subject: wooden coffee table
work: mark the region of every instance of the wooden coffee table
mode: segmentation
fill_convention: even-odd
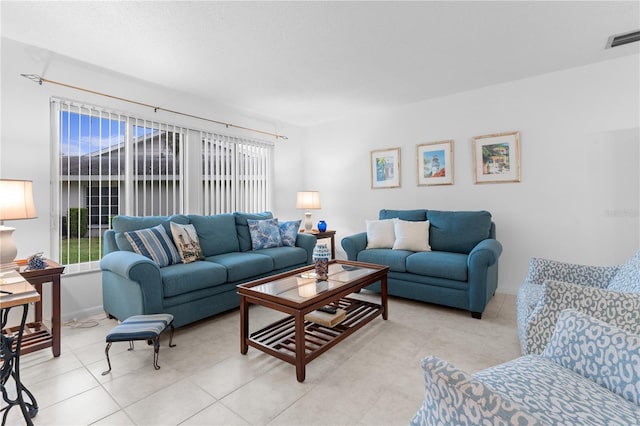
[[[238,293],[240,297],[240,313],[241,353],[246,354],[250,345],[266,353],[295,365],[297,380],[302,383],[305,379],[305,365],[381,314],[385,321],[388,317],[387,290],[387,275],[389,268],[383,265],[337,260],[331,260],[329,266],[329,277],[327,281],[317,281],[313,276],[314,266],[308,266],[266,278],[238,285]],[[249,304],[261,305],[288,314],[288,316],[249,334]],[[304,320],[305,315],[327,304],[332,304],[346,311],[346,318],[333,328]],[[380,303],[374,303],[347,296],[377,281],[381,282]]]

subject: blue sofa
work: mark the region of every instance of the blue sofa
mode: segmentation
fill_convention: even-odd
[[[239,298],[236,292],[236,286],[241,283],[311,264],[316,237],[306,234],[296,235],[295,247],[276,247],[254,250],[247,219],[261,220],[273,218],[270,212],[252,214],[236,212],[232,214],[223,214],[207,216],[197,215],[151,216],[144,217],[116,216],[112,221],[112,229],[104,233],[104,254],[100,264],[102,271],[103,308],[109,316],[124,320],[133,315],[163,313],[171,313],[174,317],[174,326],[178,327],[239,306]],[[170,236],[170,222],[184,225],[192,224],[195,228],[205,260],[188,263],[178,263],[161,267],[149,258],[135,252],[125,236],[125,232],[148,229],[161,224]]]
[[[425,383],[425,397],[422,405],[411,422],[411,426],[486,425],[640,425],[640,343],[640,335],[634,334],[574,310],[565,310],[560,314],[548,347],[539,355],[527,355],[470,375],[447,362],[432,356],[427,357],[422,361]]]
[[[343,238],[341,242],[349,260],[380,264],[391,267],[388,274],[388,293],[392,295],[468,310],[474,318],[480,319],[486,306],[496,290],[498,283],[498,259],[502,252],[502,246],[496,239],[495,225],[489,212],[481,211],[393,210],[381,209],[379,213],[379,220],[398,219],[405,221],[429,221],[429,239],[430,251],[421,251],[417,252],[390,248],[368,248],[367,233],[363,232]],[[372,290],[380,292],[380,283],[368,287]]]

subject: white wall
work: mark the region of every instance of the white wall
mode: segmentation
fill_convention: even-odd
[[[50,214],[51,192],[50,182],[51,158],[50,114],[49,101],[51,97],[60,97],[112,108],[119,111],[133,113],[143,118],[162,120],[194,128],[263,140],[268,137],[161,112],[154,113],[151,109],[46,83],[41,86],[20,76],[23,73],[33,73],[48,79],[222,121],[287,135],[290,140],[276,143],[276,166],[287,174],[276,173],[274,212],[279,207],[278,195],[296,190],[292,185],[299,179],[289,179],[289,175],[300,177],[302,164],[298,161],[282,163],[277,159],[282,148],[294,155],[301,145],[299,129],[253,116],[244,115],[227,106],[216,105],[209,101],[154,85],[86,64],[2,37],[1,46],[0,178],[33,179],[35,201],[38,218],[26,221],[6,221],[5,225],[15,227],[14,239],[18,248],[18,259],[43,250],[47,256],[52,252],[50,229],[56,218]],[[61,305],[63,320],[102,312],[101,280],[99,273],[67,274],[62,277]],[[190,194],[187,212],[198,211],[198,192]],[[49,294],[47,289],[44,295],[45,319],[48,315]],[[300,214],[294,208],[291,214]]]
[[[590,264],[615,264],[623,262],[640,247],[639,214],[639,160],[640,82],[639,59],[636,55],[583,67],[498,85],[384,111],[364,114],[337,122],[307,129],[305,150],[316,154],[305,162],[305,185],[321,191],[322,211],[314,213],[314,219],[325,218],[330,229],[337,229],[338,240],[349,234],[364,231],[365,219],[374,219],[381,208],[401,209],[422,208],[441,210],[487,210],[492,213],[504,251],[500,261],[499,292],[515,293],[526,274],[529,257],[536,256]],[[520,183],[474,184],[473,169],[472,136],[519,130],[521,139],[522,179]],[[416,144],[454,139],[454,186],[421,187],[416,186]],[[401,147],[401,189],[370,189],[369,150]]]

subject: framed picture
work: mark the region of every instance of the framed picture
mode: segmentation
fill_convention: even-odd
[[[453,140],[442,141],[417,145],[417,181],[418,186],[444,185],[449,185],[453,184]]]
[[[513,182],[520,182],[520,153],[519,132],[507,132],[482,136],[473,137],[474,149],[475,183],[490,183]]]
[[[371,169],[371,185],[372,189],[400,187],[400,148],[393,148],[391,149],[371,151],[370,159]]]

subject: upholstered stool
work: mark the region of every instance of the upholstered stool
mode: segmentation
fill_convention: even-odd
[[[169,347],[175,346],[172,342],[174,329],[173,324],[173,316],[170,314],[152,314],[150,315],[140,315],[132,316],[128,318],[109,332],[106,337],[107,344],[105,351],[109,369],[103,372],[102,375],[108,374],[111,370],[111,366],[109,356],[109,352],[112,342],[129,341],[129,351],[134,349],[133,340],[147,340],[149,345],[153,343],[154,347],[154,355],[153,364],[156,371],[161,367],[158,365],[159,345],[159,338],[161,333],[169,326],[171,330],[169,343]]]

